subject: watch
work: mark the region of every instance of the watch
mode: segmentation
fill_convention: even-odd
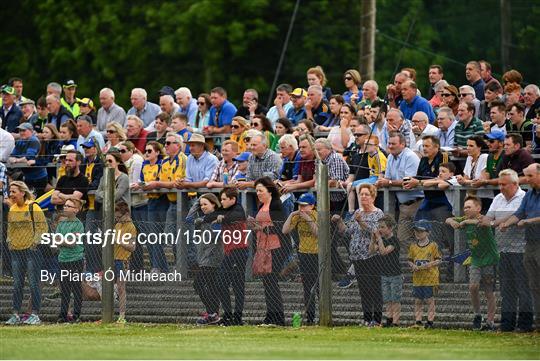
[[[495,226],[495,221],[493,220],[491,221],[490,222],[490,226],[493,227]]]
[[[389,180],[389,185],[392,186],[392,180]]]

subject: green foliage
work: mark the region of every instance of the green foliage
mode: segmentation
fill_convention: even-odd
[[[128,108],[130,88],[144,86],[149,92],[151,101],[157,99],[157,90],[164,85],[190,87],[195,94],[219,85],[226,87],[233,102],[239,102],[245,88],[252,87],[259,89],[262,101],[266,102],[295,4],[293,0],[174,0],[156,1],[98,0],[83,2],[60,0],[21,0],[3,3],[2,36],[0,40],[0,72],[4,83],[10,76],[21,76],[25,82],[25,95],[35,99],[44,93],[47,82],[74,78],[79,84],[78,95],[96,98],[99,90],[106,86],[115,89],[120,104]],[[464,63],[471,59],[486,59],[492,63],[495,73],[502,74],[500,59],[500,4],[491,0],[466,1],[394,0],[378,0],[377,5],[376,78],[382,89],[391,80],[395,68],[412,67],[417,68],[419,88],[427,89],[427,67],[435,62],[444,66],[446,78],[454,85],[465,84]],[[342,75],[346,69],[358,67],[361,2],[354,0],[302,0],[278,82],[288,82],[296,86],[306,86],[305,73],[310,66],[321,65],[326,71],[329,85],[336,94],[344,91]],[[537,20],[540,16],[539,1],[512,0],[512,66],[521,71],[528,82],[539,83],[538,60],[540,56],[540,31]]]

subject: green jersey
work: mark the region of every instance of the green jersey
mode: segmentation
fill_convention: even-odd
[[[76,235],[84,233],[84,227],[81,221],[77,218],[73,220],[68,219],[60,221],[57,227],[56,232],[63,235],[72,234],[75,236],[68,238],[68,241],[74,242],[78,240]],[[72,262],[82,260],[84,256],[84,246],[81,244],[75,244],[72,246],[60,246],[59,249],[58,262]]]
[[[468,225],[465,226],[466,236],[471,253],[472,265],[480,267],[495,265],[499,262],[499,254],[492,227],[481,227],[477,225]],[[466,218],[463,217],[455,217],[460,222]]]

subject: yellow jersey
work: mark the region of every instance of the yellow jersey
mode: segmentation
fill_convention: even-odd
[[[95,165],[95,163],[93,162],[87,164],[85,170],[85,175],[88,180],[89,183],[93,182],[92,181],[92,172]],[[95,210],[95,194],[88,194],[88,210]]]
[[[299,215],[294,215],[291,220],[291,227],[297,229],[299,236],[299,253],[318,254],[318,242],[317,235],[312,232],[311,226],[308,221],[307,221]],[[309,215],[313,222],[317,223],[317,214],[316,210],[312,210]]]
[[[435,242],[430,241],[426,246],[419,246],[418,243],[414,243],[408,248],[408,260],[418,266],[424,264],[440,259],[442,258],[438,247]],[[429,268],[413,272],[413,286],[435,286],[439,285],[439,270],[437,265]]]
[[[149,182],[158,180],[161,168],[161,162],[159,161],[153,165],[149,163],[149,162],[145,160],[142,165],[140,179],[145,182]],[[147,194],[147,199],[158,199],[161,195],[159,194]]]
[[[48,226],[47,221],[43,212],[39,205],[33,201],[27,200],[24,205],[20,207],[16,204],[11,206],[8,215],[8,221],[7,238],[8,248],[12,250],[25,250],[37,245],[40,243],[42,234],[48,232]],[[32,217],[30,213],[30,204],[32,204],[34,225],[32,225]]]
[[[173,182],[179,179],[185,178],[186,174],[186,166],[187,158],[184,153],[180,153],[173,158],[168,157],[164,159],[161,165],[161,171],[159,174],[159,180],[165,182]],[[177,198],[176,192],[166,193],[170,202],[176,202]]]
[[[124,234],[130,234],[131,236],[126,242],[133,241],[131,242],[136,242],[137,232],[135,225],[130,221],[127,222],[117,223],[114,228],[116,232],[117,236],[120,240],[124,240]],[[119,244],[115,243],[114,246],[114,260],[119,260],[126,261],[130,258],[131,252],[126,249]]]
[[[376,176],[381,177],[384,173],[386,169],[387,159],[380,149],[378,149],[376,154],[372,156],[373,155],[368,155],[368,165],[370,169],[370,176]]]

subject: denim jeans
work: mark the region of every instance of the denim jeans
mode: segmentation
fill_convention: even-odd
[[[40,309],[41,301],[40,274],[41,266],[41,262],[39,254],[36,250],[30,249],[26,249],[24,250],[11,250],[11,256],[13,279],[13,310],[18,313],[21,311],[23,292],[26,274],[28,274],[29,283],[32,303],[32,313],[38,313]]]
[[[146,230],[149,233],[159,234],[164,232],[166,216],[169,205],[168,199],[164,196],[157,199],[149,199],[147,209],[147,224],[148,226]],[[168,272],[169,268],[167,262],[164,251],[164,244],[157,242],[154,244],[147,244],[147,246],[150,258],[151,268],[159,269],[162,272]]]

